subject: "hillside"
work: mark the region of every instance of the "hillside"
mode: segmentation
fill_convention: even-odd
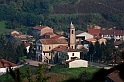
[[[108,14],[108,12],[113,13],[120,13],[124,14],[124,7],[123,9],[124,5],[123,6],[124,1],[122,0],[79,0],[77,4],[73,5],[74,4],[66,4],[59,6],[54,6],[54,8],[52,9],[54,9],[52,13],[57,14],[67,14],[82,13],[102,13],[100,14],[105,13],[107,12]]]
[[[54,32],[62,31],[67,32],[67,28],[69,25],[71,21],[72,21],[75,26],[76,30],[80,30],[87,31],[87,26],[90,25],[97,25],[103,28],[110,29],[108,28],[118,27],[115,29],[123,29],[124,23],[124,8],[123,10],[124,4],[123,6],[124,1],[122,0],[51,0],[27,0],[14,0],[10,2],[10,0],[0,0],[0,11],[2,11],[0,14],[0,21],[7,21],[6,26],[7,29],[17,29],[20,28],[21,30],[23,25],[27,30],[27,27],[32,27],[38,24],[46,25],[51,27],[56,31]]]

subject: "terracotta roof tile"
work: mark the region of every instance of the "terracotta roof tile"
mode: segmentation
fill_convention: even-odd
[[[67,39],[61,38],[63,39],[40,39],[40,42],[44,44],[68,44]]]
[[[25,47],[27,47],[31,45],[28,43],[24,43]]]
[[[101,34],[106,35],[124,35],[124,30],[101,30]]]
[[[3,68],[11,66],[12,67],[17,66],[17,64],[15,64],[6,60],[2,59],[0,59],[0,68]]]
[[[64,38],[65,38],[65,37],[57,35],[50,37],[53,39]]]
[[[88,33],[94,35],[99,36],[100,32],[100,29],[89,28],[88,31]]]
[[[40,30],[49,26],[42,26],[36,25],[38,26],[33,27],[33,29]]]
[[[60,45],[58,46],[52,50],[54,51],[63,52],[63,51],[72,52],[78,52],[80,51],[76,49],[72,49],[67,46]]]
[[[99,29],[89,28],[88,31],[89,34],[100,36],[98,35],[124,35],[124,30],[105,30]]]
[[[55,51],[61,52],[66,50],[67,48],[68,50],[68,46],[66,46],[60,45],[56,47],[52,50]]]

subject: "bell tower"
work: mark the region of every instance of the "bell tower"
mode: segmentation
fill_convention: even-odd
[[[75,49],[75,44],[76,40],[75,36],[76,38],[75,33],[75,28],[73,24],[71,23],[73,22],[71,22],[69,30],[69,42],[68,43],[70,48]]]

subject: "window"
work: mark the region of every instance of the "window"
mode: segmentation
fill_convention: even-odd
[[[72,35],[74,31],[72,29]]]
[[[50,52],[49,55],[50,57]]]
[[[73,45],[72,48],[73,50]]]
[[[40,50],[40,46],[38,46],[38,50]]]
[[[74,56],[74,53],[72,53],[72,56]]]
[[[51,47],[48,48],[51,49]]]

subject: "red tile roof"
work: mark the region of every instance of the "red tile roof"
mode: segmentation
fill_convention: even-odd
[[[124,35],[124,30],[105,30],[99,29],[89,28],[88,31],[89,34],[100,36],[98,35]]]
[[[88,31],[88,33],[94,35],[99,36],[100,32],[100,29],[89,28]]]
[[[25,47],[27,47],[31,45],[28,43],[24,43]]]
[[[57,35],[50,38],[54,39],[63,38],[65,38],[65,37]]]
[[[124,30],[101,30],[101,34],[106,35],[124,35]]]
[[[60,45],[56,47],[52,50],[55,51],[61,52],[66,50],[67,48],[68,50],[68,46],[66,46]]]
[[[61,39],[40,39],[40,42],[44,44],[68,44],[67,39],[61,38],[63,39],[59,38]]]
[[[80,51],[76,49],[72,49],[67,46],[60,45],[55,48],[51,50],[55,51],[62,52],[64,51],[71,52],[78,52]]]
[[[11,66],[12,67],[17,66],[17,64],[15,64],[6,60],[2,59],[0,59],[0,68],[3,68]]]
[[[42,26],[36,25],[38,26],[33,27],[33,29],[40,30],[49,26]]]

